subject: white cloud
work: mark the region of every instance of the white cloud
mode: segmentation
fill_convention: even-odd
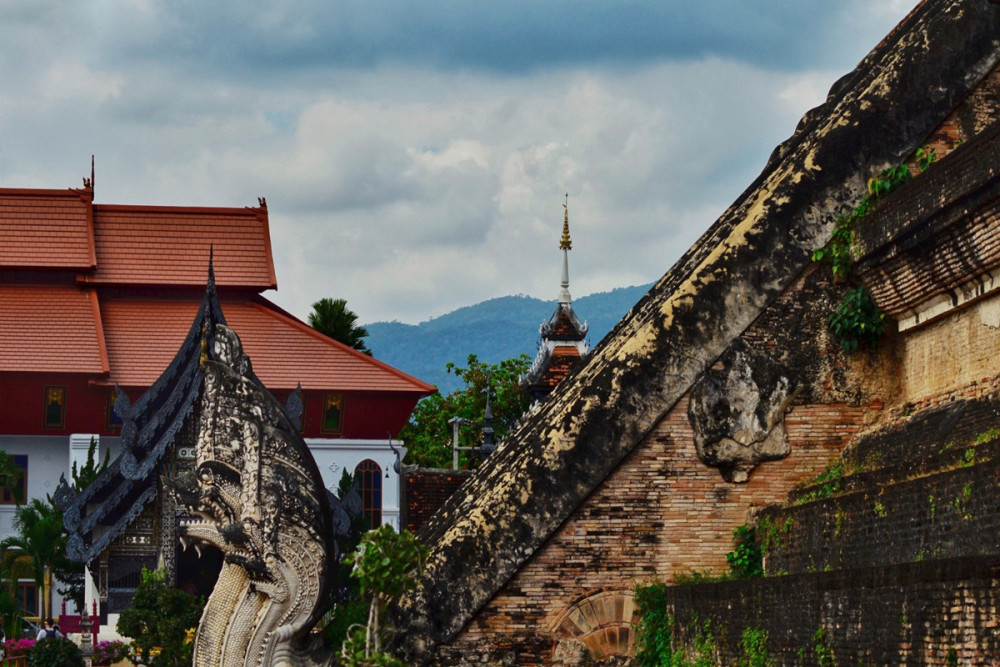
[[[416,57],[403,66],[373,55],[374,67],[357,61],[345,68],[330,54],[306,57],[324,38],[353,31],[371,47],[374,35],[399,35],[375,13],[350,26],[333,28],[320,10],[305,8],[298,15],[282,3],[238,16],[204,4],[137,1],[81,3],[76,10],[55,11],[50,3],[4,3],[0,13],[0,81],[0,184],[21,187],[71,187],[89,172],[89,156],[97,154],[97,197],[99,202],[238,206],[255,204],[258,194],[268,199],[281,305],[303,318],[321,296],[345,297],[363,321],[394,319],[414,322],[493,296],[520,292],[553,299],[558,289],[563,195],[568,191],[574,246],[570,261],[573,296],[657,279],[758,173],[774,145],[790,135],[803,111],[822,100],[830,83],[881,37],[881,22],[891,24],[906,8],[858,10],[859,29],[837,43],[843,57],[836,68],[804,69],[796,63],[775,67],[779,54],[760,60],[701,56],[697,45],[676,60],[665,50],[615,59],[608,44],[566,58],[542,54],[533,67],[487,67],[474,58],[463,68],[459,56],[465,42],[451,41],[447,67]],[[817,27],[782,24],[774,14],[770,31],[825,33]],[[540,49],[542,23],[512,32]],[[500,36],[500,24],[477,29],[485,43]],[[628,38],[610,29],[605,36],[593,30],[586,39]]]

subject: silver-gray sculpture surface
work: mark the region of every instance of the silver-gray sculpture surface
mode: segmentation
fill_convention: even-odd
[[[103,604],[107,604],[108,551],[151,512],[160,518],[162,530],[142,544],[141,561],[165,567],[172,580],[175,542],[209,544],[223,553],[223,568],[207,602],[196,636],[194,663],[197,667],[315,667],[333,664],[333,652],[313,628],[330,606],[332,575],[340,559],[335,537],[346,535],[361,506],[356,487],[343,503],[329,495],[310,452],[299,434],[300,396],[293,392],[284,410],[253,372],[237,334],[227,326],[217,297],[210,263],[206,294],[184,342],[159,379],[133,404],[122,391],[114,409],[123,422],[120,454],[79,494],[63,479],[55,495],[70,536],[67,555],[88,565],[98,582]],[[180,449],[195,450],[194,462],[178,455]]]
[[[180,538],[202,541],[224,552],[224,563],[217,583],[207,602],[195,639],[194,662],[195,667],[240,667],[254,665],[329,665],[332,656],[319,634],[310,632],[327,608],[330,581],[328,567],[336,552],[326,491],[311,454],[276,400],[253,376],[250,363],[234,331],[217,323],[210,350],[203,351],[201,365],[204,378],[200,402],[195,468],[170,482],[171,490],[194,517],[179,526]]]

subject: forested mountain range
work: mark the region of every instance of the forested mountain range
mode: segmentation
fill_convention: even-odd
[[[446,364],[450,361],[463,368],[469,354],[475,354],[482,361],[493,363],[522,354],[534,357],[539,341],[539,326],[552,315],[556,306],[555,300],[547,301],[523,295],[499,297],[464,307],[416,325],[395,322],[377,322],[364,325],[370,334],[365,342],[376,358],[420,379],[435,385],[446,394],[460,387],[461,383],[455,376],[446,372]],[[651,284],[627,287],[574,299],[573,306],[578,317],[589,324],[588,340],[593,348],[650,288]]]

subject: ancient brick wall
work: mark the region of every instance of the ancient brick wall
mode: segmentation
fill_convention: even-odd
[[[920,405],[934,404],[936,397],[943,395],[949,397],[965,388],[985,384],[988,388],[1000,369],[1000,294],[975,303],[927,325],[907,332],[900,337],[900,351],[902,358],[901,390],[904,401]]]
[[[998,446],[953,449],[956,468],[883,487],[875,484],[859,491],[767,514],[775,527],[765,563],[769,572],[800,572],[873,566],[962,556],[1000,554],[1000,476],[994,459],[971,464],[988,449],[993,456]],[[968,464],[961,459],[969,452]],[[795,525],[785,524],[790,518]]]
[[[638,582],[648,582],[657,577],[666,580],[693,570],[727,571],[726,553],[732,550],[732,530],[746,521],[748,510],[781,501],[794,486],[808,480],[841,452],[845,444],[861,424],[869,408],[840,405],[794,406],[785,420],[792,451],[787,459],[760,465],[747,484],[731,484],[697,459],[685,399],[571,517],[562,528],[472,621],[451,646],[466,659],[486,653],[500,655],[517,645],[516,665],[553,664],[553,655],[572,655],[578,641],[596,655],[627,652],[631,642],[631,606],[625,606],[624,598]],[[622,597],[622,616],[597,613],[589,620],[581,603],[594,595]],[[578,618],[567,612],[575,605],[581,608]]]
[[[925,143],[927,147],[934,149],[939,159],[950,152],[957,146],[971,139],[1000,118],[1000,66],[996,66],[983,79],[931,134]],[[915,167],[915,160],[910,162],[911,168]]]
[[[668,605],[682,634],[691,640],[691,620],[697,618],[699,625],[709,618],[717,649],[716,664],[737,664],[741,634],[747,628],[763,629],[768,635],[767,648],[774,665],[817,665],[815,633],[825,628],[825,646],[833,652],[837,665],[875,666],[912,664],[942,666],[953,664],[983,666],[1000,664],[1000,556],[951,559],[900,565],[674,587],[667,590]]]
[[[826,272],[812,265],[746,332],[741,341],[767,354],[794,373],[803,386],[783,422],[792,453],[785,459],[759,464],[745,484],[725,482],[719,471],[702,463],[697,455],[686,395],[510,581],[495,596],[449,646],[439,650],[439,665],[477,664],[556,665],[584,664],[581,657],[629,654],[633,642],[631,593],[637,583],[659,579],[667,581],[694,571],[728,572],[726,554],[732,550],[733,530],[766,505],[784,502],[791,490],[809,480],[840,456],[855,433],[881,416],[884,400],[896,392],[897,373],[892,345],[846,358],[828,331],[827,318],[833,303],[840,300],[844,287],[832,284]]]
[[[406,528],[415,533],[430,517],[471,475],[473,471],[463,470],[454,471],[445,469],[416,468],[404,470],[404,513],[403,522]]]

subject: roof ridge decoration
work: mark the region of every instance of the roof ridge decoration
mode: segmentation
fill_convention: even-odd
[[[837,216],[863,194],[867,178],[909,154],[1000,59],[1000,8],[988,0],[941,0],[921,5],[852,72],[835,83],[825,103],[805,114],[791,138],[777,147],[761,174],[593,351],[583,367],[522,423],[420,532],[431,549],[418,588],[397,601],[396,613],[408,656],[426,656],[434,646],[451,640],[674,406],[698,378],[810,262],[811,251],[828,241]]]

